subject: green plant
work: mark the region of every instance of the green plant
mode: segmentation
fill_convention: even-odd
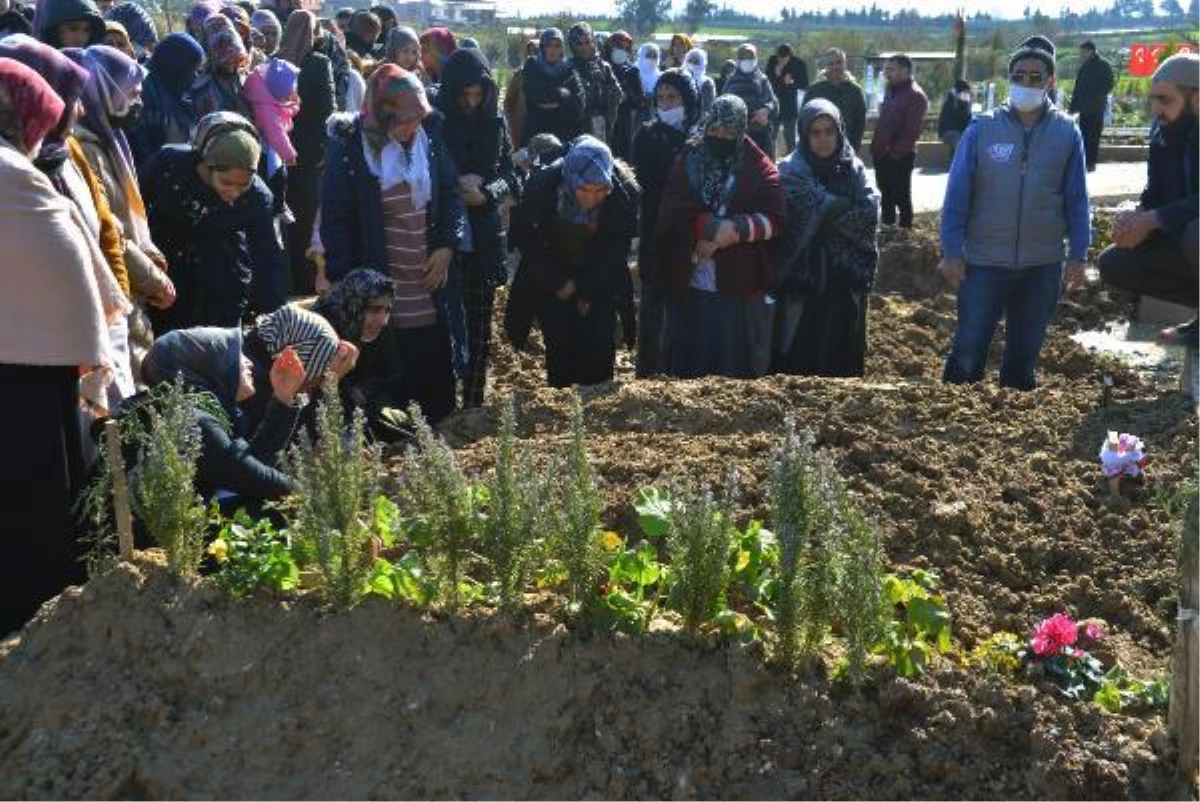
[[[672,502],[666,541],[672,567],[669,603],[683,615],[685,628],[694,634],[724,608],[729,577],[729,558],[733,537],[732,512],[736,487],[736,473],[729,471],[723,492],[719,498],[688,483],[676,483],[670,495]]]
[[[488,508],[483,534],[483,552],[488,561],[495,594],[502,608],[511,611],[519,608],[534,558],[546,528],[547,506],[552,480],[548,472],[538,472],[534,466],[531,453],[525,449],[517,452],[515,435],[516,423],[513,399],[510,394],[501,405],[501,424],[497,439],[495,470],[488,488]]]
[[[565,573],[569,601],[568,613],[574,616],[586,608],[595,594],[604,567],[603,548],[599,533],[602,498],[587,452],[582,402],[577,393],[573,401],[571,420],[571,440],[560,468],[560,491],[555,501],[550,545],[552,556]]]
[[[314,555],[322,573],[327,601],[337,609],[349,609],[366,593],[373,568],[374,506],[383,469],[379,449],[367,443],[362,412],[355,409],[348,431],[344,426],[344,414],[335,383],[329,380],[325,386],[317,411],[316,442],[306,437],[288,453],[288,463],[298,488],[292,499],[290,524],[293,537]]]
[[[873,646],[883,637],[889,617],[880,579],[883,574],[883,553],[877,534],[839,481],[836,489],[838,532],[833,560],[835,615],[840,632],[846,641],[847,674],[851,683],[856,685],[862,682],[867,658]]]
[[[976,646],[970,654],[969,662],[983,669],[987,672],[1012,676],[1017,674],[1021,667],[1025,645],[1019,636],[1010,632],[1002,631],[993,634]]]
[[[773,453],[770,480],[771,524],[780,542],[780,568],[775,615],[777,638],[777,658],[787,667],[795,669],[802,659],[813,657],[824,641],[830,622],[833,570],[829,540],[835,506],[832,476],[833,470],[828,458],[814,454],[812,433],[797,434],[793,421],[788,420],[783,443]]]
[[[732,555],[731,578],[731,594],[756,606],[769,618],[773,618],[778,585],[778,569],[780,557],[779,543],[774,534],[763,526],[760,520],[751,520],[745,529],[737,532]]]
[[[244,510],[239,510],[233,518],[222,522],[217,538],[209,545],[207,551],[217,564],[216,581],[239,598],[249,596],[261,589],[272,591],[287,591],[295,589],[299,583],[299,567],[290,550],[286,533],[276,530],[269,519],[252,520]]]
[[[889,621],[882,639],[874,648],[875,653],[882,655],[901,677],[910,677],[922,673],[934,655],[950,653],[953,649],[951,637],[951,617],[943,596],[936,592],[940,586],[940,580],[934,572],[914,569],[904,578],[891,573],[884,578],[885,599],[898,610],[898,616]]]
[[[635,548],[627,548],[625,542],[614,533],[606,533],[602,541],[610,554],[607,569],[608,578],[600,595],[590,604],[589,617],[592,626],[601,630],[617,630],[632,634],[640,634],[645,632],[658,606],[665,569],[659,562],[655,548],[643,539]],[[650,588],[656,588],[653,597],[647,595]]]
[[[1160,677],[1147,681],[1134,678],[1121,666],[1117,664],[1103,675],[1092,697],[1095,703],[1111,713],[1115,713],[1134,708],[1163,708],[1167,707],[1170,684],[1167,677]]]
[[[415,446],[409,448],[404,458],[402,494],[404,513],[410,524],[409,531],[415,546],[425,555],[432,574],[440,579],[438,596],[444,606],[455,610],[463,600],[467,570],[477,560],[483,508],[488,504],[489,488],[472,484],[459,466],[453,450],[435,434],[417,407],[413,405],[408,412],[416,425]]]
[[[140,459],[131,474],[131,504],[134,513],[143,521],[152,540],[166,551],[169,570],[178,575],[195,575],[203,556],[207,512],[203,501],[193,486],[202,445],[197,415],[181,379],[165,385],[154,402],[146,406],[147,419],[144,444]]]

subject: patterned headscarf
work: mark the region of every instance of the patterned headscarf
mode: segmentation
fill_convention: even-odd
[[[218,111],[209,114],[200,119],[191,134],[190,145],[208,164],[217,167],[246,169],[252,171],[256,169],[260,154],[258,148],[258,132],[248,119],[234,112]],[[221,142],[229,138],[231,142]]]
[[[0,58],[11,59],[29,67],[49,84],[52,90],[64,104],[60,119],[45,136],[41,149],[34,159],[39,168],[47,172],[63,163],[69,155],[65,139],[69,136],[75,104],[82,98],[88,78],[88,72],[58,50],[25,34],[14,34],[0,40]]]
[[[458,48],[456,37],[450,29],[445,27],[435,27],[423,31],[419,38],[422,49],[423,65],[432,78],[437,79],[440,74],[440,70],[447,60]]]
[[[337,353],[339,338],[333,326],[323,317],[313,312],[291,305],[285,305],[275,311],[257,318],[253,327],[265,344],[273,360],[288,347],[293,347],[305,367],[305,376],[308,381],[321,380]]]
[[[27,66],[14,60],[0,58],[0,135],[28,153],[54,129],[62,117],[65,105],[44,78]]]
[[[593,28],[587,22],[577,22],[568,29],[567,36],[567,42],[571,51],[571,55],[578,58],[577,48],[582,39],[586,37],[595,40]]]
[[[396,289],[392,280],[378,271],[368,268],[360,268],[352,271],[315,304],[313,311],[328,319],[341,338],[356,343],[360,342],[366,311],[371,302],[382,298],[393,299]]]
[[[247,50],[251,47],[251,33],[252,29],[250,16],[246,10],[240,6],[228,3],[221,6],[220,13],[230,20]]]
[[[139,91],[146,72],[138,63],[117,49],[103,45],[93,45],[85,50],[71,49],[64,51],[88,71],[89,75],[83,98],[85,114],[79,123],[98,137],[112,162],[129,209],[129,214],[135,230],[125,234],[141,247],[150,247],[151,240],[147,214],[139,189],[134,157],[124,131],[112,124],[114,120],[125,117],[133,107],[134,98]]]
[[[745,148],[745,133],[748,127],[748,111],[743,99],[733,95],[721,95],[715,99],[702,124],[702,136],[699,146],[702,167],[701,190],[704,203],[714,212],[721,204],[729,187],[732,174]],[[728,158],[720,158],[707,144],[707,134],[715,128],[731,129],[735,135],[736,146]]]
[[[595,222],[599,215],[602,204],[584,210],[579,208],[574,193],[580,186],[600,184],[611,187],[614,162],[611,152],[605,143],[589,135],[581,135],[572,142],[562,161],[562,182],[559,190],[558,209],[559,215],[574,223],[583,224]]]
[[[105,44],[109,44],[109,38],[115,35],[120,42],[112,45],[131,58],[137,59],[137,54],[130,39],[128,32],[122,23],[115,20],[105,19],[105,26],[106,30],[105,37]]]
[[[208,18],[203,25],[204,45],[208,60],[208,70],[210,74],[220,74],[233,75],[238,74],[241,69],[249,60],[248,52],[241,37],[230,20],[223,15],[218,14]]]
[[[377,68],[369,80],[361,114],[363,121],[363,130],[369,144],[377,152],[382,150],[389,140],[389,132],[393,125],[427,117],[432,109],[420,80],[412,73],[390,63],[385,63]],[[399,110],[393,114],[383,112],[383,103],[393,100],[400,100]]]
[[[123,26],[134,48],[136,58],[143,59],[154,48],[158,41],[158,35],[151,17],[141,6],[129,0],[113,5],[105,15],[107,19],[118,22]]]

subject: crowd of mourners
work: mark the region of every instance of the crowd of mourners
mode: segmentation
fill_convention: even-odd
[[[763,65],[749,43],[712,76],[706,52],[681,33],[663,49],[619,31],[601,38],[584,22],[528,41],[525,62],[501,88],[479,44],[442,26],[417,33],[384,5],[323,19],[290,5],[198,0],[185,19],[186,30],[159,38],[153,20],[134,1],[96,7],[91,0],[42,0],[35,10],[0,0],[0,240],[4,291],[0,305],[0,367],[3,419],[14,422],[1,485],[6,502],[37,507],[45,517],[40,535],[15,541],[3,564],[3,634],[78,575],[72,501],[95,468],[95,421],[154,400],[154,385],[178,380],[211,402],[197,406],[203,445],[196,476],[200,494],[257,503],[287,496],[295,486],[279,462],[332,374],[346,406],[363,410],[372,437],[391,443],[409,437],[413,402],[431,422],[485,402],[497,289],[508,286],[502,334],[514,348],[524,349],[535,326],[544,340],[546,381],[557,388],[612,380],[618,347],[635,348],[637,376],[756,378],[769,373],[862,376],[880,224],[912,226],[911,171],[928,102],[903,54],[886,60],[887,93],[871,144],[873,172],[858,157],[865,131],[865,99],[838,49],[824,52],[817,81],[786,44]],[[1035,37],[1013,53],[1014,98],[955,137],[956,153],[943,225],[944,273],[959,289],[961,318],[946,369],[946,381],[978,381],[1000,316],[1010,317],[1002,384],[1028,390],[1064,273],[1082,265],[1090,235],[1082,144],[1075,122],[1045,97],[1054,75],[1053,44]],[[1195,293],[1195,159],[1185,180],[1159,189],[1190,205],[1192,297]],[[1196,80],[1185,70],[1181,89],[1194,155]],[[1001,168],[1029,160],[1029,187]]]

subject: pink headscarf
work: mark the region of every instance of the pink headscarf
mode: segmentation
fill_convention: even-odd
[[[288,61],[278,58],[272,58],[252,70],[244,83],[244,92],[254,111],[254,121],[267,145],[287,164],[295,163],[297,153],[288,135],[293,125],[293,120],[299,109],[300,104],[296,89],[299,69]]]

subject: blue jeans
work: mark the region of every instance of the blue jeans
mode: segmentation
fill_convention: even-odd
[[[1061,262],[1019,269],[986,266],[968,265],[966,275],[958,289],[958,319],[952,347],[945,366],[943,381],[955,384],[977,382],[983,378],[995,329],[1002,316],[1006,322],[1006,341],[1000,371],[1000,386],[1023,390],[1033,389],[1036,385],[1036,367],[1047,329],[1056,309],[1062,288],[1063,270]]]

